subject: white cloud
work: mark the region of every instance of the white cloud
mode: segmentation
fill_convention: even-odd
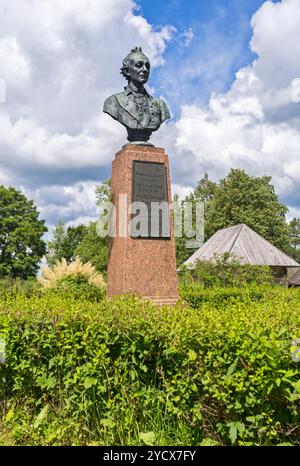
[[[300,208],[296,208],[292,207],[294,208],[290,208],[287,216],[287,220],[290,222],[294,218],[300,218]]]
[[[192,28],[189,28],[189,29],[185,31],[180,35],[180,39],[182,44],[184,47],[188,47],[194,38],[195,37]]]
[[[300,63],[297,58],[300,52],[300,7],[299,0],[284,0],[276,4],[270,1],[265,2],[252,18],[253,35],[250,44],[251,50],[259,56],[251,65],[239,71],[232,89],[233,95],[244,93],[251,95],[258,95],[268,118],[274,122],[292,120],[299,128],[300,122],[300,112],[293,96],[299,96]]]
[[[81,216],[93,217],[88,206],[95,200],[85,195],[90,183],[94,185],[97,178],[102,179],[101,168],[106,167],[124,142],[125,131],[106,115],[102,114],[103,100],[112,93],[120,91],[125,83],[119,72],[122,60],[132,47],[140,44],[151,60],[153,67],[163,64],[163,52],[174,30],[170,25],[154,30],[149,23],[135,12],[134,0],[48,0],[44,2],[37,0],[18,0],[17,4],[9,0],[0,0],[1,29],[0,34],[0,45],[1,79],[6,85],[6,103],[0,105],[0,182],[23,186],[42,207],[42,212],[50,221],[55,221],[55,216],[69,219]],[[61,185],[72,192],[72,200],[64,198],[67,204],[62,205],[57,198]],[[79,181],[85,182],[85,188],[78,191]],[[44,206],[46,198],[49,205]]]
[[[249,65],[236,72],[236,78],[228,92],[224,94],[211,95],[208,106],[186,105],[181,108],[181,116],[175,125],[169,125],[170,136],[166,136],[166,130],[162,133],[170,154],[173,154],[173,163],[176,167],[176,182],[181,179],[181,183],[195,184],[206,171],[214,180],[226,175],[230,168],[243,168],[254,175],[272,175],[274,184],[279,194],[292,206],[300,204],[299,184],[300,180],[300,84],[300,63],[298,59],[300,52],[300,0],[284,0],[278,4],[267,0],[252,18],[253,35],[251,41],[251,49],[257,53],[257,58]]]
[[[7,37],[1,38],[0,45],[0,60],[2,67],[2,75],[5,76],[7,82],[14,85],[16,89],[17,88],[22,87],[30,78],[30,64],[28,58],[24,54],[21,49],[15,37]]]
[[[79,182],[66,186],[58,185],[46,186],[33,190],[29,189],[23,185],[21,188],[25,195],[35,200],[38,205],[42,218],[46,217],[51,228],[60,218],[65,222],[67,226],[82,223],[86,224],[99,218],[99,212],[96,204],[95,189],[98,183],[90,181],[85,182]]]
[[[175,194],[178,195],[179,199],[181,200],[185,198],[188,195],[193,192],[194,188],[195,187],[189,186],[184,186],[176,184],[172,184],[172,188],[171,186],[172,192],[173,197]]]
[[[102,103],[107,96],[122,89],[125,80],[119,75],[120,62],[134,45],[141,45],[150,58],[153,66],[164,65],[164,51],[175,30],[169,25],[156,30],[137,12],[133,0],[47,0],[47,2],[18,0],[18,8],[9,0],[0,0],[1,29],[0,42],[1,78],[6,85],[6,103],[0,103],[0,183],[20,186],[28,195],[36,200],[44,217],[52,224],[62,217],[67,223],[90,220],[97,217],[94,194],[95,185],[109,176],[110,162],[125,140],[125,130],[108,116],[102,113]],[[182,105],[180,120],[167,123],[152,137],[153,142],[165,148],[170,157],[173,190],[183,197],[206,171],[214,180],[224,176],[230,168],[241,167],[256,175],[271,174],[278,191],[293,206],[300,205],[299,183],[300,179],[300,60],[300,0],[283,0],[279,3],[265,2],[252,18],[253,34],[250,45],[257,58],[249,65],[240,69],[229,91],[222,94],[212,94],[207,105]],[[211,59],[204,54],[199,60],[199,50],[188,67],[185,61],[177,72],[184,84],[185,76],[194,77],[205,74],[207,82],[220,81],[219,69],[229,70],[239,50],[238,44]],[[171,86],[175,70],[166,66],[166,85]],[[178,39],[186,43],[193,40],[193,31],[189,30]],[[177,80],[173,96],[186,95],[187,88],[178,89]],[[214,47],[206,47],[208,51],[223,48],[218,39]],[[209,40],[214,43],[213,35],[208,34]]]
[[[158,32],[153,31],[152,26],[148,23],[146,19],[140,16],[133,15],[132,12],[128,12],[125,18],[126,25],[133,26],[136,30],[137,35],[146,42],[148,50],[149,57],[151,57],[151,62],[153,66],[164,64],[164,60],[162,55],[165,50],[167,42],[171,39],[172,33],[176,31],[175,27],[169,26],[165,26]]]
[[[300,101],[300,78],[296,78],[292,81],[291,86],[292,87],[291,94],[291,99],[293,103],[299,103]]]

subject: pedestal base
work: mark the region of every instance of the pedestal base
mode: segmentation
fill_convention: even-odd
[[[111,201],[116,209],[116,222],[117,228],[115,237],[110,238],[109,253],[107,297],[125,294],[133,294],[150,300],[159,305],[174,305],[178,300],[178,287],[174,233],[171,206],[171,193],[168,157],[163,149],[154,147],[133,145],[129,144],[117,153],[112,165],[112,180],[111,185],[112,197]],[[166,170],[167,194],[170,211],[170,234],[168,238],[132,238],[128,232],[120,231],[120,218],[125,215],[127,226],[130,220],[129,211],[121,212],[120,203],[120,195],[127,196],[128,204],[128,210],[133,198],[133,161],[152,162],[163,164]]]

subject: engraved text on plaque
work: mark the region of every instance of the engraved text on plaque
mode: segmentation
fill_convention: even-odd
[[[131,233],[131,237],[136,238],[170,238],[170,214],[168,201],[167,180],[165,164],[153,162],[133,161],[133,173],[132,206]]]

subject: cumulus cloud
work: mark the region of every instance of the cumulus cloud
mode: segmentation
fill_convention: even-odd
[[[118,73],[122,59],[134,45],[141,45],[150,58],[153,67],[162,66],[164,82],[170,89],[169,98],[187,97],[177,121],[167,122],[152,139],[157,146],[163,146],[169,154],[174,193],[185,196],[206,171],[215,180],[226,175],[230,168],[241,167],[255,175],[271,175],[281,198],[291,206],[291,213],[299,213],[300,151],[300,10],[299,0],[266,1],[254,15],[251,22],[253,30],[250,47],[256,56],[253,62],[238,71],[228,92],[211,94],[206,105],[188,100],[189,89],[184,85],[186,74],[196,78],[205,73],[205,83],[228,79],[235,57],[241,52],[238,43],[230,48],[220,42],[219,38],[209,31],[200,61],[198,48],[193,58],[190,53],[196,39],[192,29],[177,37],[181,45],[180,69],[176,68],[182,84],[182,89],[172,86],[174,70],[164,64],[164,52],[175,31],[172,26],[154,27],[140,15],[132,0],[50,0],[46,2],[19,0],[17,15],[15,2],[0,0],[1,29],[0,34],[0,94],[5,90],[6,103],[0,95],[0,183],[15,185],[36,200],[43,215],[51,225],[61,218],[68,224],[77,224],[81,221],[87,222],[97,216],[94,192],[96,184],[110,176],[110,163],[116,151],[124,144],[125,130],[108,116],[102,113],[102,104],[106,97],[122,89],[125,80]],[[183,54],[189,52],[190,62],[182,64]],[[220,50],[213,58],[208,56],[209,50]],[[221,69],[226,70],[225,77],[217,71]]]
[[[42,217],[47,219],[50,225],[54,225],[60,219],[64,221],[67,226],[81,223],[77,219],[85,219],[85,223],[96,219],[99,213],[95,203],[95,189],[97,184],[91,181],[81,182],[81,181],[69,186],[55,185],[41,187],[34,190],[29,189],[25,186],[21,186],[22,190],[28,197],[35,198],[40,210]]]
[[[88,205],[95,205],[94,197],[85,198],[85,191],[107,177],[107,168],[115,153],[123,144],[125,133],[112,119],[102,113],[103,100],[109,95],[122,89],[124,80],[119,73],[121,61],[134,45],[141,45],[150,58],[154,67],[163,64],[163,52],[173,33],[172,26],[165,26],[155,30],[135,9],[135,3],[131,0],[49,0],[42,2],[38,0],[18,0],[18,6],[9,0],[0,0],[1,29],[0,34],[0,77],[6,88],[6,103],[0,104],[0,182],[21,187],[35,198],[49,222],[61,217],[67,221],[79,216],[86,218],[92,217]],[[86,182],[84,190],[78,190],[79,182]]]
[[[253,63],[239,70],[229,91],[222,94],[212,94],[206,106],[192,105],[182,105],[180,118],[175,125],[168,125],[172,135],[168,135],[164,131],[164,140],[169,152],[173,154],[173,163],[176,184],[193,185],[207,171],[214,180],[226,175],[230,168],[243,168],[254,175],[272,175],[275,186],[282,199],[292,207],[300,206],[300,132],[300,62],[297,58],[300,50],[300,7],[299,0],[283,0],[279,3],[265,2],[252,18],[253,35],[250,44],[251,48],[257,55]]]

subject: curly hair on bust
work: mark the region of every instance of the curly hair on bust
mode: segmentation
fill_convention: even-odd
[[[122,66],[120,70],[120,72],[129,82],[128,69],[128,65],[134,54],[139,53],[144,54],[141,47],[134,47],[128,55],[124,58]]]

